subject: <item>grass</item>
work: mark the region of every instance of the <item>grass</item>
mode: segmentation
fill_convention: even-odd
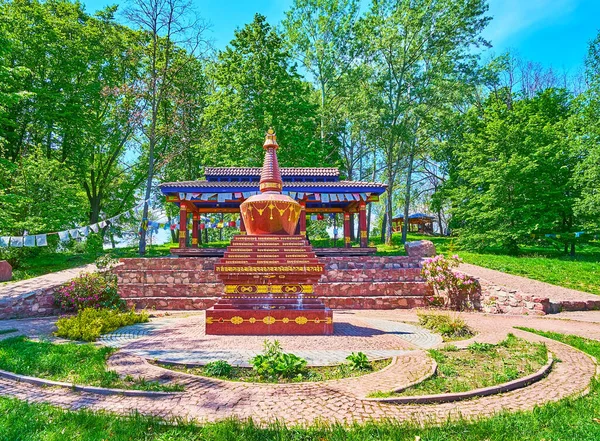
[[[438,333],[443,337],[444,341],[456,341],[470,338],[475,335],[474,331],[468,326],[464,320],[457,316],[452,316],[447,313],[434,313],[418,312],[417,315],[419,320],[419,324],[424,327]]]
[[[510,334],[505,340],[497,345],[482,343],[473,343],[463,350],[458,350],[453,345],[440,350],[430,350],[429,354],[437,362],[438,366],[436,374],[422,382],[408,388],[401,392],[377,392],[371,396],[375,397],[408,396],[462,392],[497,385],[523,377],[538,371],[547,361],[547,351],[545,345],[537,343],[531,343]]]
[[[600,382],[593,380],[590,393],[586,397],[569,398],[539,407],[532,411],[511,413],[503,412],[493,417],[474,422],[462,420],[423,427],[416,423],[399,423],[392,421],[349,426],[321,424],[307,427],[286,427],[281,424],[272,424],[264,428],[257,427],[252,421],[242,422],[231,420],[202,425],[178,421],[167,424],[161,419],[136,415],[125,417],[87,411],[69,411],[43,404],[29,403],[7,398],[0,398],[0,439],[22,441],[55,440],[69,439],[87,441],[126,441],[140,439],[147,441],[307,441],[311,440],[326,441],[415,441],[417,436],[423,441],[551,441],[567,440],[580,441],[596,441],[600,439]],[[567,335],[537,332],[543,335],[571,345],[600,359],[600,342]],[[422,412],[428,413],[425,405]]]
[[[161,367],[191,374],[228,380],[233,381],[263,383],[285,383],[308,382],[317,382],[359,376],[377,371],[386,367],[391,363],[391,359],[386,359],[382,360],[376,360],[371,363],[373,369],[368,371],[354,370],[347,364],[332,366],[306,367],[302,375],[292,378],[275,378],[267,379],[259,376],[252,368],[238,367],[232,367],[230,375],[224,376],[211,375],[204,366],[187,368],[178,366],[168,365],[160,365]]]
[[[146,390],[177,391],[182,390],[180,385],[163,385],[156,382],[148,382],[141,378],[135,378],[121,379],[115,371],[107,370],[106,361],[116,349],[105,347],[98,347],[92,344],[77,344],[73,343],[57,344],[46,341],[39,342],[30,340],[24,336],[17,336],[0,341],[0,369],[23,375],[31,376],[81,385],[87,385],[114,388]]]

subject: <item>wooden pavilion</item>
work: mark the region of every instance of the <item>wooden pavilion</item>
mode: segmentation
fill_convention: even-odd
[[[409,231],[414,232],[429,234],[433,234],[433,223],[435,219],[434,217],[423,213],[415,213],[408,216],[409,224]],[[392,219],[392,232],[401,232],[404,218],[404,214],[400,214]]]
[[[316,249],[317,255],[346,254],[370,254],[376,250],[368,247],[366,209],[367,204],[378,200],[380,195],[385,192],[387,185],[379,183],[339,180],[339,168],[280,168],[283,184],[283,193],[290,196],[300,203],[301,213],[296,234],[306,235],[306,216],[313,214],[343,214],[344,249]],[[261,171],[261,167],[205,167],[205,180],[162,183],[158,186],[169,202],[179,205],[180,217],[179,248],[172,249],[172,254],[190,256],[220,256],[225,250],[199,247],[200,221],[203,216],[224,213],[240,213],[240,204],[250,197],[258,193]],[[360,248],[351,248],[350,217],[352,213],[358,214]],[[189,248],[187,239],[189,219],[191,217],[191,240]],[[240,233],[245,234],[244,220],[240,217]]]

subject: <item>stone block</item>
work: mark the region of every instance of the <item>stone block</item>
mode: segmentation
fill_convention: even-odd
[[[406,242],[404,246],[407,253],[409,257],[430,257],[435,256],[436,252],[433,242],[426,240],[419,240],[421,241]]]
[[[12,279],[12,266],[6,261],[1,259],[0,264],[0,282],[9,281]]]

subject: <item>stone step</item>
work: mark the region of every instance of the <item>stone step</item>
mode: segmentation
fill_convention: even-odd
[[[315,286],[315,295],[323,297],[348,296],[348,297],[361,296],[410,296],[415,295],[428,296],[433,294],[431,289],[425,282],[373,282],[369,283],[355,282],[336,282],[334,283],[320,283]]]
[[[422,282],[421,272],[420,268],[395,268],[391,269],[358,269],[330,270],[326,269],[319,283],[342,282],[381,282],[385,281],[394,282],[408,282],[406,281]]]

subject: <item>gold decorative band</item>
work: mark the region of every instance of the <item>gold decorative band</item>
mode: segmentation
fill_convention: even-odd
[[[234,316],[230,319],[220,318],[210,316],[206,316],[206,324],[213,324],[217,322],[229,322],[235,325],[240,325],[245,322],[252,324],[256,323],[270,325],[279,322],[286,324],[292,324],[303,325],[309,323],[313,323],[317,324],[321,323],[330,324],[332,323],[332,318],[328,317],[324,320],[317,318],[313,319],[309,319],[303,316],[299,316],[294,319],[292,319],[285,317],[281,319],[277,319],[271,316],[265,316],[263,319],[252,317],[245,319],[240,316]]]
[[[185,239],[186,237],[186,231],[184,230],[179,232],[179,238],[181,239]]]
[[[280,190],[282,189],[282,185],[278,183],[270,182],[264,182],[259,185],[260,190],[267,189],[273,189]]]
[[[345,237],[345,243],[349,243],[351,242],[351,238],[349,237]]]
[[[198,239],[196,238],[192,238],[191,243],[194,245],[198,244]]]
[[[297,293],[311,294],[314,292],[313,285],[303,284],[290,284],[288,285],[225,285],[225,294],[242,294],[246,293],[251,294],[265,294],[269,293],[280,294],[299,294]]]
[[[325,266],[321,265],[315,266],[274,266],[258,267],[249,266],[245,267],[225,266],[216,266],[215,271],[220,272],[263,272],[267,273],[280,272],[323,272]]]
[[[366,238],[367,236],[367,232],[365,231],[361,231],[360,233],[360,237],[362,238]]]

